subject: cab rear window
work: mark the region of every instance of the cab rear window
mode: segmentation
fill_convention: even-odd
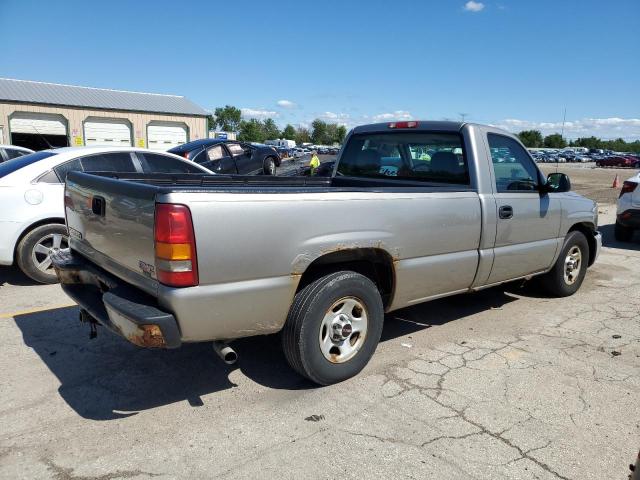
[[[352,135],[340,159],[337,171],[339,175],[352,177],[385,178],[391,179],[420,181],[438,184],[468,185],[470,181],[468,168],[461,136],[456,133],[414,132],[378,133]]]
[[[22,168],[32,164],[49,157],[56,155],[57,154],[53,152],[42,151],[29,154],[0,163],[0,178],[12,173]]]

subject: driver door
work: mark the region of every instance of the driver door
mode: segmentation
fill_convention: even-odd
[[[561,202],[553,193],[541,195],[538,190],[543,178],[536,165],[523,147],[516,141],[510,137],[492,133],[487,133],[487,141],[491,155],[495,184],[494,196],[496,201],[497,220],[494,263],[488,280],[489,284],[496,283],[529,275],[549,268],[562,241],[558,238],[561,220]]]
[[[254,155],[254,150],[244,145],[233,142],[226,144],[234,160],[239,174],[244,175],[257,173],[261,169],[262,165],[260,163],[260,167],[257,166],[255,157],[258,155]]]

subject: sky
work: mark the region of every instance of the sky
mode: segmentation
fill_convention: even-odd
[[[536,127],[546,134],[561,130],[566,108],[565,136],[572,137],[595,135],[604,138],[640,139],[640,0],[416,0],[230,1],[106,0],[100,1],[0,0],[0,77],[135,91],[183,95],[210,111],[227,104],[242,108],[245,118],[273,118],[279,124],[309,125],[315,117],[351,127],[363,123],[404,119],[472,121],[497,125],[515,132]]]

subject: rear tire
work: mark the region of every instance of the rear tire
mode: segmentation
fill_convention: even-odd
[[[628,242],[632,240],[634,229],[623,225],[618,222],[616,222],[614,230],[614,236],[617,241],[622,242]]]
[[[50,254],[61,248],[68,248],[68,236],[67,229],[64,225],[58,224],[47,224],[35,228],[27,233],[18,244],[16,251],[16,258],[19,268],[29,277],[38,283],[50,284],[59,282],[51,264]]]
[[[327,275],[311,283],[296,294],[282,333],[282,344],[285,356],[291,367],[301,375],[320,385],[327,385],[343,381],[356,375],[366,366],[376,349],[382,332],[384,312],[381,296],[376,286],[369,278],[351,271],[343,271]]]
[[[583,233],[576,231],[572,231],[567,236],[559,256],[553,268],[547,273],[541,277],[541,283],[544,289],[550,294],[557,297],[564,297],[572,295],[580,288],[585,276],[589,258],[589,248],[587,240]]]
[[[265,160],[264,165],[264,174],[266,175],[275,176],[276,174],[276,164],[275,160],[271,157],[267,157]]]

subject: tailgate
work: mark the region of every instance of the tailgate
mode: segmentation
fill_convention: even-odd
[[[111,273],[155,296],[157,289],[157,281],[155,276],[154,225],[155,199],[158,187],[144,184],[87,174],[80,172],[70,172],[67,178],[65,189],[65,213],[70,236],[70,247]]]

